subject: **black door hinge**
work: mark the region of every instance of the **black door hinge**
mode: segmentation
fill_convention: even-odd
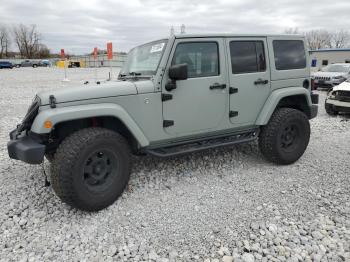
[[[230,87],[229,90],[229,94],[233,94],[238,92],[238,88]]]
[[[163,123],[163,127],[167,127],[172,126],[174,125],[174,121],[172,120],[164,120]]]
[[[231,117],[235,117],[238,116],[238,111],[230,111],[229,114],[230,119]]]
[[[173,95],[169,94],[162,94],[161,97],[162,101],[164,101],[171,100],[173,97]]]

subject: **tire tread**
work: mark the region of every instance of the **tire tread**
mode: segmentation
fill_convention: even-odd
[[[105,207],[105,203],[100,205],[92,207],[81,201],[78,197],[73,187],[73,177],[71,174],[71,170],[74,164],[78,159],[79,154],[87,144],[91,143],[95,138],[101,138],[116,139],[121,148],[126,152],[130,159],[130,154],[131,154],[129,146],[125,138],[119,134],[111,130],[98,127],[92,127],[90,128],[82,129],[72,134],[63,140],[57,149],[55,156],[51,164],[51,183],[54,190],[58,197],[64,202],[76,208],[89,211],[96,211]],[[131,167],[130,162],[127,165],[127,174],[130,174]]]
[[[281,156],[276,148],[276,135],[281,125],[287,118],[294,117],[307,124],[308,131],[310,128],[309,122],[305,114],[297,109],[289,108],[277,108],[271,117],[267,125],[266,125],[261,128],[261,132],[259,138],[259,147],[264,157],[269,161],[279,164],[290,164],[296,161],[299,157],[292,161],[288,161]],[[310,135],[310,131],[306,136],[306,147],[308,143]]]

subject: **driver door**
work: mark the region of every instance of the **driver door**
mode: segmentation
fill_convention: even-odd
[[[223,39],[217,38],[212,38],[208,39],[180,39],[176,40],[167,65],[166,73],[162,82],[162,90],[163,96],[168,98],[163,100],[163,112],[164,128],[167,133],[177,136],[196,134],[209,131],[217,128],[227,115],[226,111],[228,103],[228,86],[225,68],[224,43]],[[176,81],[176,88],[170,91],[166,91],[165,86],[170,80],[167,73],[170,66],[186,63],[188,67],[188,78],[185,80],[180,80]]]

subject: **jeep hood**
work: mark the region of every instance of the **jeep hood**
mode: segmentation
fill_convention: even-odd
[[[91,84],[83,85],[75,87],[66,87],[54,90],[41,92],[37,94],[41,100],[41,105],[47,105],[51,102],[49,98],[52,94],[55,98],[57,103],[60,103],[101,98],[108,97],[127,95],[132,95],[137,94],[137,90],[136,86],[133,82],[127,81],[113,81],[109,82],[103,82],[100,84]]]

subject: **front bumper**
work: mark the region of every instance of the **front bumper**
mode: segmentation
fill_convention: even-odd
[[[318,113],[318,105],[312,105],[310,109],[310,119],[312,119],[316,117]]]
[[[40,139],[32,135],[25,135],[20,137],[16,129],[10,133],[10,140],[7,145],[8,153],[10,158],[18,160],[31,164],[38,164],[42,163],[44,157],[45,151],[46,146],[40,143]]]
[[[338,85],[342,83],[344,81],[338,80],[320,80],[314,79],[314,87],[317,88],[326,88],[328,89]]]
[[[350,113],[350,102],[346,102],[333,99],[331,99],[327,98],[325,102],[325,103],[335,111],[347,113]]]

